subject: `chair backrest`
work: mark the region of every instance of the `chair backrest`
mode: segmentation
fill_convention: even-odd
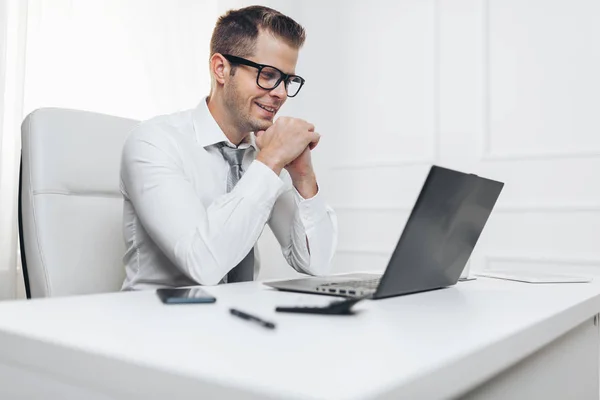
[[[119,168],[122,148],[128,133],[139,121],[83,111],[53,108],[43,108],[30,113],[22,124],[22,156],[19,213],[22,247],[22,258],[28,294],[31,298],[107,292],[120,290],[124,277],[124,267],[122,259],[125,250],[122,229],[123,198],[120,191]]]

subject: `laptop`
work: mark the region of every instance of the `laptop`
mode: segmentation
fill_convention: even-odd
[[[263,284],[280,290],[351,297],[363,297],[378,299],[426,291],[448,287],[456,284],[480,236],[505,183],[433,165],[429,172],[383,275],[358,273],[336,275],[328,277],[313,277],[267,282]]]

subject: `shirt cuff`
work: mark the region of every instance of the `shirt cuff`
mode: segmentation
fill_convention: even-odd
[[[301,219],[307,232],[313,228],[318,222],[327,216],[327,206],[323,198],[320,194],[318,187],[317,189],[317,193],[312,197],[308,199],[304,199],[297,190],[293,187],[296,201],[298,205]]]
[[[268,205],[272,206],[282,191],[284,184],[282,180],[274,173],[274,171],[260,161],[255,160],[250,165],[247,170],[243,173],[242,177],[233,190],[239,190],[244,193],[244,197],[249,199],[260,205]]]

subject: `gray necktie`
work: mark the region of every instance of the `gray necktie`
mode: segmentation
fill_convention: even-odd
[[[242,161],[246,149],[241,149],[233,148],[221,143],[219,149],[225,159],[230,165],[227,181],[227,192],[230,192],[240,179],[242,175]],[[254,248],[252,248],[242,261],[227,274],[227,283],[248,281],[252,281],[254,276]]]

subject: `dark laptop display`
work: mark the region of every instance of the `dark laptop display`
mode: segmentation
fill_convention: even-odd
[[[426,179],[383,276],[371,274],[348,274],[322,278],[315,277],[264,283],[278,289],[314,293],[353,296],[368,296],[375,299],[441,288],[456,284],[477,242],[504,185],[504,183],[437,166],[432,166]]]

